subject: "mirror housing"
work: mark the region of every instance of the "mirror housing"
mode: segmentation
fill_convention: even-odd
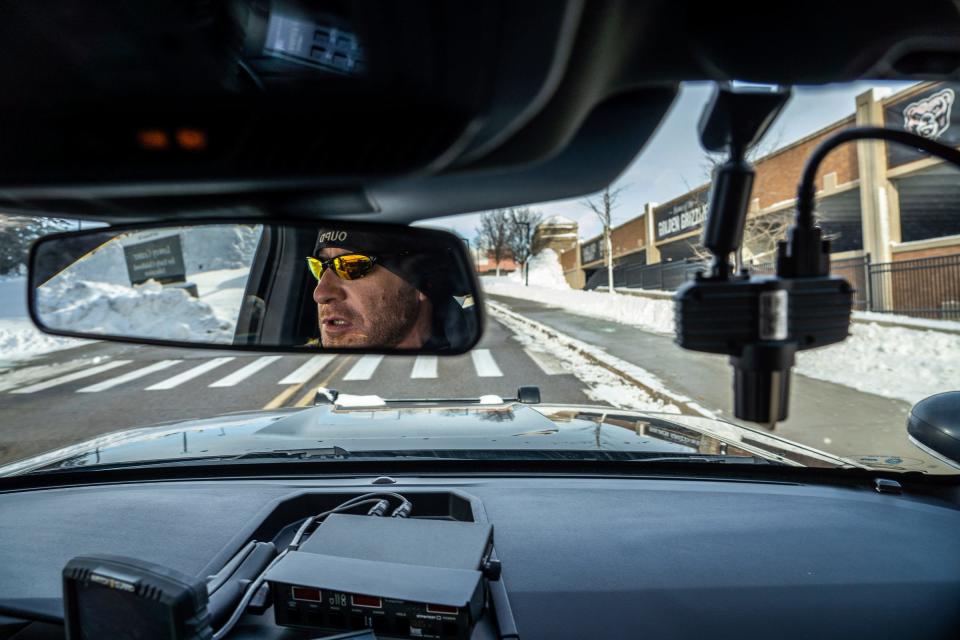
[[[960,391],[952,391],[934,395],[924,399],[913,406],[907,420],[908,438],[922,450],[952,467],[960,469]]]
[[[169,346],[298,353],[346,352],[456,355],[468,351],[481,339],[483,302],[475,268],[463,241],[450,232],[404,226],[319,220],[315,222],[201,221],[100,228],[41,237],[32,247],[29,262],[29,309],[33,322],[45,332],[63,336]]]

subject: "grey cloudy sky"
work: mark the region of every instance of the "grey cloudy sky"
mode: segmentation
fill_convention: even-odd
[[[685,84],[672,110],[649,142],[615,184],[626,186],[614,215],[614,223],[619,224],[639,215],[647,202],[666,202],[707,181],[703,151],[696,136],[696,125],[702,110],[712,91],[712,85],[705,83]],[[908,87],[910,83],[864,83],[795,88],[792,99],[764,142],[785,146],[855,112],[855,96],[875,86],[893,92]],[[581,238],[588,238],[599,233],[601,226],[595,215],[583,206],[580,199],[547,202],[530,205],[547,216],[559,214],[579,222]],[[425,221],[425,225],[450,229],[471,240],[479,223],[479,214],[462,215]]]

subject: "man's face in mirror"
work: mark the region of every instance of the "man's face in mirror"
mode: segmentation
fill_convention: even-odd
[[[326,347],[353,348],[383,348],[414,349],[422,347],[431,336],[432,324],[432,307],[428,298],[404,279],[381,265],[375,264],[371,270],[361,277],[351,280],[342,279],[333,268],[326,268],[313,291],[313,298],[317,306],[322,345]],[[327,260],[343,255],[362,252],[330,247],[319,250],[316,258]]]

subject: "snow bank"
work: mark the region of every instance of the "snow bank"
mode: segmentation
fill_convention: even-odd
[[[174,340],[230,343],[233,337],[232,324],[217,317],[209,304],[190,296],[184,289],[164,287],[153,281],[134,287],[98,282],[65,280],[40,288],[38,300],[38,312],[43,321],[52,328],[108,335],[131,336]]]
[[[545,249],[530,259],[529,266],[529,285],[551,289],[566,290],[570,289],[565,277],[557,253],[551,249]],[[523,271],[519,269],[505,277],[506,282],[523,285],[525,281]]]
[[[601,404],[631,410],[670,413],[680,413],[680,409],[674,404],[652,396],[645,390],[604,367],[591,363],[582,353],[582,349],[591,349],[595,357],[599,355],[603,362],[616,361],[618,365],[622,362],[585,344],[554,331],[538,323],[522,317],[495,303],[489,303],[492,315],[514,333],[513,338],[530,351],[546,354],[558,360],[563,368],[586,385],[584,392],[589,398]],[[634,371],[640,371],[638,367],[633,366]]]
[[[894,324],[902,326],[915,328],[936,329],[945,331],[960,332],[960,321],[941,320],[917,318],[901,315],[883,313],[859,311],[854,311],[852,315],[855,321],[873,321],[883,324]]]
[[[912,404],[928,396],[945,391],[960,390],[960,335],[933,331],[879,325],[874,323],[854,323],[851,327],[851,336],[844,342],[820,349],[802,352],[797,355],[797,372],[810,377],[840,384],[870,393],[903,400]]]
[[[917,320],[913,323],[917,328],[885,326],[871,322],[856,322],[851,325],[851,337],[842,343],[798,354],[796,371],[802,375],[847,386],[861,391],[914,403],[933,394],[950,390],[960,390],[960,335],[922,329],[927,326],[952,329],[950,322]],[[502,278],[484,279],[484,288],[489,293],[539,302],[560,308],[567,312],[616,322],[654,333],[669,335],[674,333],[673,302],[669,299],[658,299],[597,291],[568,290],[564,291],[542,287],[525,287]],[[857,320],[874,318],[893,322],[900,317],[878,314],[856,314]]]
[[[484,279],[483,285],[486,293],[524,299],[559,307],[571,313],[608,320],[635,327],[655,333],[671,335],[674,331],[674,313],[672,299],[654,299],[624,294],[568,289],[564,290],[530,286],[506,282],[501,278],[492,283],[490,279]]]
[[[0,365],[22,360],[41,354],[85,344],[87,341],[51,336],[38,331],[28,317],[26,305],[26,278],[22,276],[0,278]]]

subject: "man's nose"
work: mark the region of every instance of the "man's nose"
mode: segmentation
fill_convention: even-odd
[[[328,268],[326,269],[318,282],[313,294],[314,301],[318,304],[327,304],[334,301],[342,300],[344,296],[344,292],[340,278]]]

